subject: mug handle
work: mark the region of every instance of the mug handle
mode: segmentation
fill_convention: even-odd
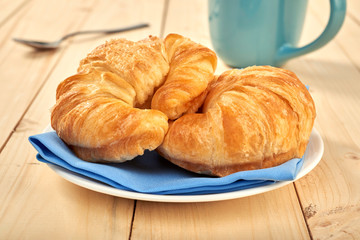
[[[326,44],[332,39],[333,39],[340,29],[344,21],[345,16],[346,12],[346,0],[330,0],[330,16],[329,20],[325,29],[319,37],[309,44],[299,48],[291,46],[290,44],[286,44],[282,46],[279,50],[277,54],[277,62],[282,63],[291,58],[297,57],[308,53],[316,50],[320,48]]]

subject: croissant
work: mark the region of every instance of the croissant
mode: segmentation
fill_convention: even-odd
[[[212,85],[206,98],[201,112],[185,115],[169,124],[169,129],[162,144],[156,149],[160,154],[175,164],[190,171],[217,176],[225,176],[240,171],[272,167],[294,158],[303,156],[311,133],[316,113],[314,103],[308,91],[295,74],[290,71],[267,66],[258,67],[254,66],[239,70],[235,69],[227,71],[220,75]]]
[[[202,104],[205,98],[209,84],[214,78],[214,74],[217,64],[217,58],[215,53],[209,49],[199,44],[195,44],[190,40],[176,34],[171,34],[166,37],[164,42],[168,58],[171,64],[168,76],[165,82],[155,93],[152,100],[151,107],[153,109],[157,109],[166,114],[168,118],[173,120],[178,118],[184,114],[197,112],[196,111]]]
[[[171,34],[164,40],[151,36],[147,39],[136,42],[120,39],[112,40],[96,48],[84,59],[80,62],[78,73],[66,79],[59,84],[56,94],[56,103],[51,112],[51,125],[61,139],[83,160],[97,162],[101,161],[122,162],[143,154],[145,149],[154,150],[161,144],[168,129],[168,116],[172,119],[187,112],[195,112],[202,103],[205,96],[204,92],[213,78],[217,59],[214,52],[179,35]],[[183,84],[190,86],[176,89],[170,89]],[[160,93],[152,98],[156,89]],[[144,109],[149,107],[152,102],[154,109]]]

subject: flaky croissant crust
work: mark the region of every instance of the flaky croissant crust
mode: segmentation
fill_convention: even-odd
[[[293,158],[302,157],[305,151],[312,129],[316,113],[314,103],[308,91],[292,71],[267,66],[257,67],[247,67],[242,70],[229,70],[220,75],[212,87],[205,100],[201,113],[191,114],[186,115],[171,123],[162,145],[157,149],[160,154],[174,163],[190,171],[218,176],[225,176],[239,171],[266,168],[278,165]]]
[[[121,39],[111,40],[93,50],[87,57],[80,62],[78,73],[62,81],[57,88],[56,101],[51,114],[51,124],[58,134],[82,160],[97,162],[122,162],[143,154],[145,150],[157,150],[160,154],[173,163],[190,171],[217,176],[225,176],[238,171],[271,167],[278,165],[293,158],[303,156],[316,116],[314,103],[308,91],[295,74],[287,70],[266,66],[256,66],[238,70],[229,70],[218,76],[214,76],[217,62],[216,54],[211,50],[184,37],[176,34],[170,34],[163,40],[153,36],[137,42]]]
[[[65,141],[80,158],[89,161],[101,161],[122,162],[143,154],[145,149],[154,150],[161,144],[168,129],[168,118],[174,119],[188,112],[195,112],[202,103],[205,96],[204,93],[213,77],[217,61],[216,55],[213,51],[182,36],[175,34],[170,34],[163,40],[153,36],[137,42],[121,39],[111,40],[93,50],[87,57],[80,62],[78,73],[66,79],[58,85],[56,96],[56,103],[52,110],[51,117],[51,124],[61,139]],[[144,109],[151,105],[153,105],[152,109]],[[153,97],[155,90],[158,94]]]

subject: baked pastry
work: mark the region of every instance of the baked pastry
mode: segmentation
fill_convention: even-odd
[[[172,162],[190,171],[217,176],[225,176],[238,171],[272,167],[304,154],[316,116],[314,103],[308,91],[293,72],[282,69],[265,66],[226,71],[219,76],[214,77],[217,61],[216,55],[213,51],[182,36],[175,34],[170,34],[163,40],[153,36],[137,42],[122,39],[112,40],[96,48],[81,61],[77,73],[61,82],[57,88],[56,101],[51,114],[51,124],[61,139],[83,160],[97,162],[122,162],[143,154],[146,149],[151,150],[157,149],[160,154]]]
[[[192,104],[204,92],[213,76],[216,64],[216,55],[210,50],[179,35],[170,35],[164,40],[151,36],[147,39],[135,42],[122,39],[112,40],[96,48],[84,59],[80,62],[78,73],[68,78],[59,84],[56,95],[56,103],[52,110],[51,117],[51,125],[61,139],[70,146],[77,156],[84,160],[97,162],[101,161],[122,162],[143,154],[146,149],[153,150],[161,144],[168,129],[168,119],[167,114],[155,109],[143,109],[150,105],[154,91],[166,81],[166,85],[187,83],[192,88],[182,88],[172,91],[167,87],[160,90],[162,92],[169,92],[152,101],[155,106],[159,106],[158,102],[163,101],[162,105],[172,105],[164,109],[169,109],[173,107],[174,99],[177,99],[176,108],[176,114],[180,115],[189,111],[196,111]],[[184,82],[178,74],[172,74],[184,71]],[[203,102],[199,101],[198,106]]]
[[[227,71],[220,75],[211,88],[200,113],[187,114],[172,122],[162,144],[157,149],[160,154],[175,164],[190,171],[217,176],[225,176],[239,171],[266,168],[275,166],[297,157],[303,157],[312,129],[316,113],[314,103],[306,88],[293,72],[269,66],[259,67],[255,66],[239,70],[235,69]]]
[[[214,74],[217,64],[217,58],[215,53],[209,49],[199,44],[195,44],[191,40],[176,34],[169,34],[164,41],[167,56],[171,65],[166,81],[155,93],[152,100],[151,107],[153,109],[158,109],[167,115],[169,119],[173,120],[178,118],[184,114],[196,112],[203,102],[205,98],[209,84],[214,78]]]

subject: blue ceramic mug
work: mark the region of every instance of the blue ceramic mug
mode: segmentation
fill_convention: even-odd
[[[305,17],[307,4],[308,0],[208,0],[209,16],[209,21],[211,40],[215,51],[220,58],[227,64],[233,67],[244,67],[254,65],[265,65],[280,66],[290,59],[310,52],[318,49],[330,41],[337,33],[340,29],[344,20],[346,11],[346,0],[330,0],[331,11],[329,20],[325,29],[319,37],[308,45],[301,47],[296,47],[300,37]]]

